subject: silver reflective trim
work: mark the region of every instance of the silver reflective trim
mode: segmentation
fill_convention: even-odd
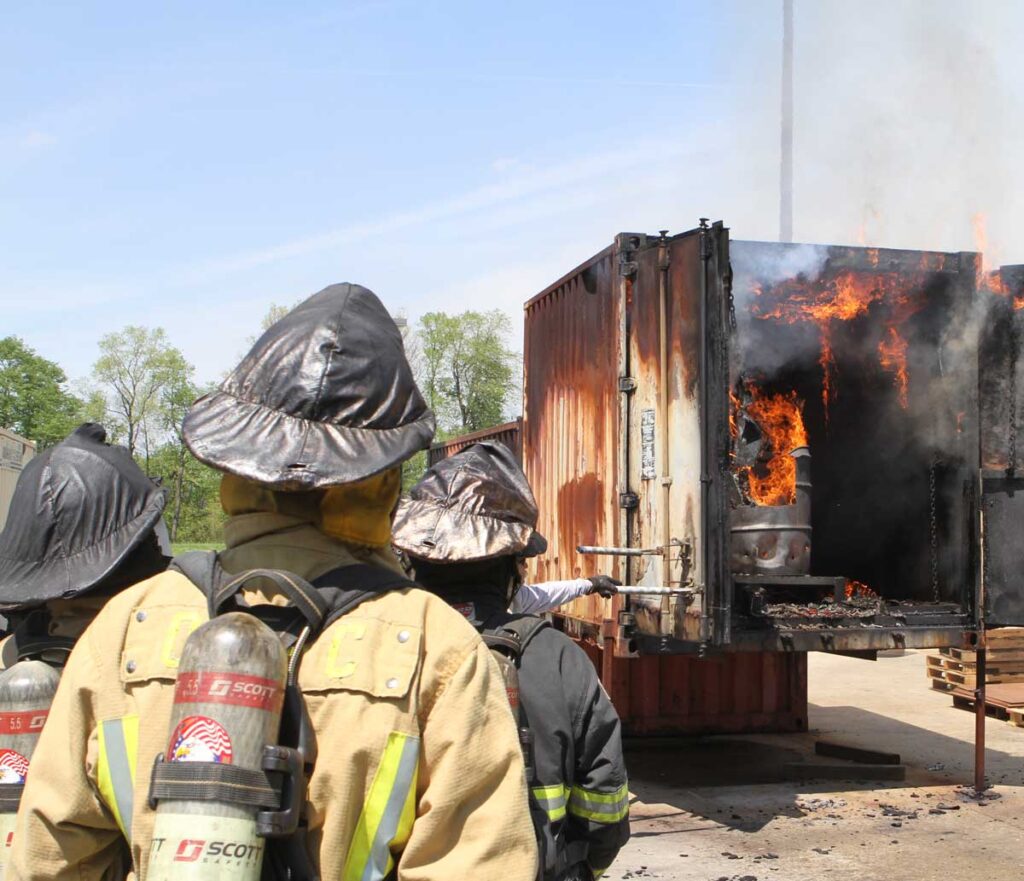
[[[418,763],[419,739],[410,737],[405,739],[393,785],[384,811],[371,846],[368,860],[362,876],[362,881],[383,881],[387,876],[390,846],[397,834],[403,811],[415,778]]]
[[[107,764],[119,815],[124,826],[123,831],[126,839],[131,845],[131,837],[133,813],[134,787],[129,757],[121,718],[102,722],[106,757]]]

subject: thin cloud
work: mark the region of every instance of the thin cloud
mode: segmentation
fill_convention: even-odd
[[[186,275],[194,281],[207,280],[212,276],[247,270],[356,243],[376,236],[447,220],[506,205],[521,199],[570,187],[586,181],[605,178],[617,170],[656,156],[663,160],[687,152],[686,139],[674,135],[636,142],[632,146],[577,158],[572,161],[525,171],[498,182],[484,185],[452,197],[378,218],[345,225],[324,232],[198,264]]]
[[[31,130],[20,139],[20,145],[25,148],[30,149],[36,149],[45,148],[54,145],[58,142],[58,138],[52,134],[39,130]]]

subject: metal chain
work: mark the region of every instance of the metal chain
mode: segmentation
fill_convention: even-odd
[[[1017,422],[1017,368],[1019,356],[1019,338],[1016,313],[1011,318],[1011,326],[1010,333],[1011,337],[1009,375],[1009,399],[1008,456],[1007,468],[1011,474],[1015,473],[1017,456],[1016,448]]]
[[[931,565],[931,584],[934,603],[939,603],[941,599],[939,587],[937,526],[936,479],[938,459],[934,458],[931,464],[929,474],[930,537]]]

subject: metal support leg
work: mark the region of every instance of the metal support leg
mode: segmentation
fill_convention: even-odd
[[[985,772],[986,702],[986,649],[983,643],[978,646],[976,653],[976,678],[975,701],[976,708],[975,747],[975,775],[974,782],[975,794],[980,796],[986,789]]]

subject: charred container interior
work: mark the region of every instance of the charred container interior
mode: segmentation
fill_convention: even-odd
[[[976,345],[971,335],[978,265],[977,255],[734,241],[731,245],[732,295],[736,321],[731,354],[732,464],[729,472],[732,523],[760,509],[772,510],[797,492],[792,468],[777,474],[795,434],[810,450],[809,510],[810,580],[763,584],[755,604],[738,574],[733,597],[733,640],[748,638],[768,624],[801,642],[799,635],[834,624],[892,627],[902,643],[913,633],[929,644],[957,638],[968,621],[976,560],[971,539],[977,455]],[[843,593],[826,589],[823,597],[813,596],[818,579],[845,581]],[[752,456],[742,430],[750,420],[756,424],[759,447]],[[775,411],[787,404],[798,424],[795,431]],[[802,586],[813,600],[800,600]]]

